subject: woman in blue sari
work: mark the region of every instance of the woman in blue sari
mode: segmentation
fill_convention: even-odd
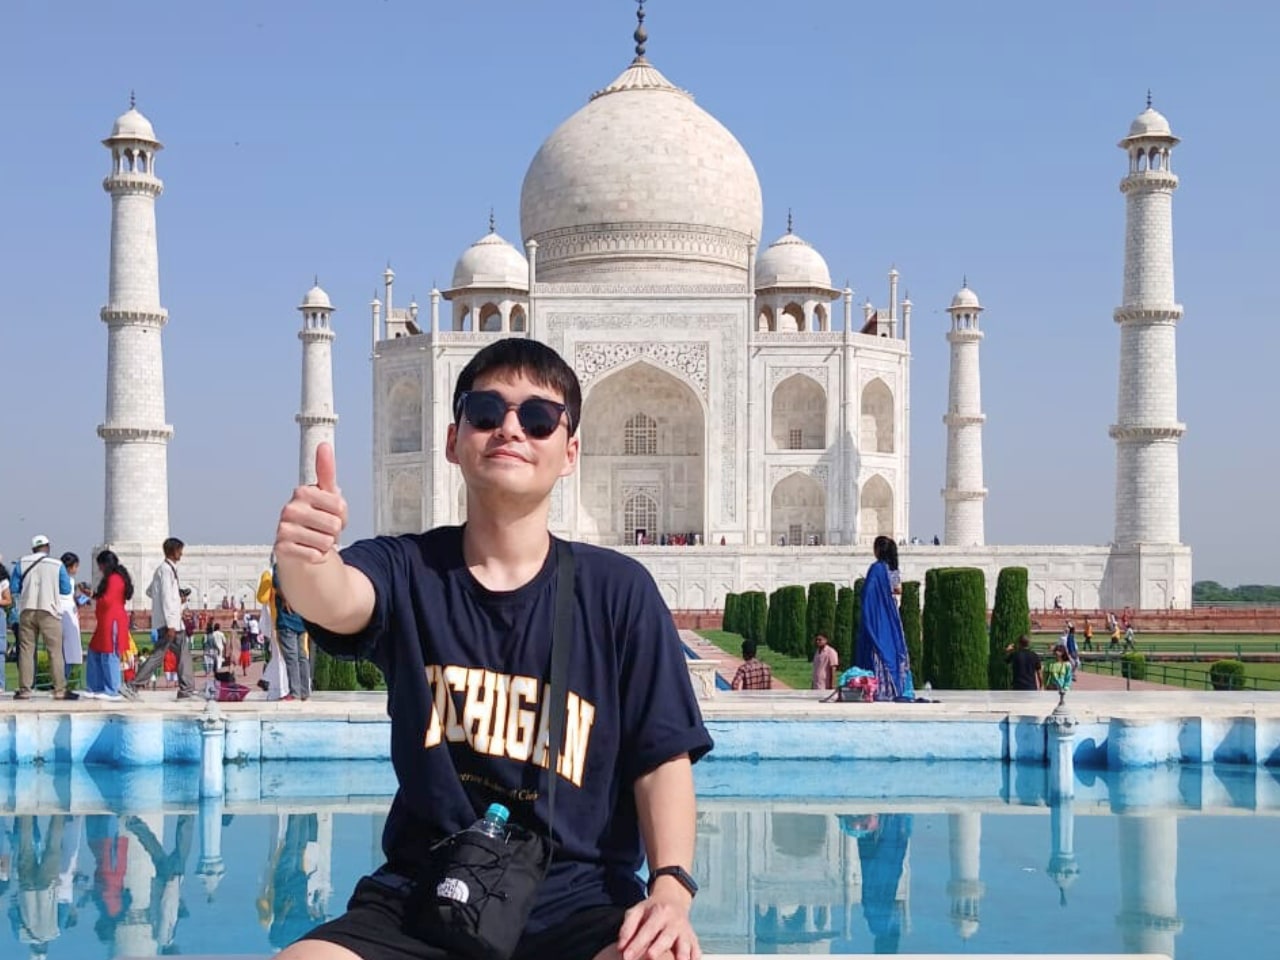
[[[861,609],[855,648],[855,662],[858,667],[874,672],[878,683],[876,700],[889,700],[914,696],[904,634],[895,594],[895,582],[898,578],[897,544],[890,537],[880,536],[874,540],[873,549],[876,559],[867,572],[861,599]]]

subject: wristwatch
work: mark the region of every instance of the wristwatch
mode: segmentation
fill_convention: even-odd
[[[651,895],[656,880],[663,876],[670,876],[677,880],[689,893],[691,897],[696,897],[699,887],[691,875],[682,867],[678,865],[659,867],[649,872],[648,891]]]

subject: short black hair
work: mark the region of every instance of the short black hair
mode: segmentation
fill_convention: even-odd
[[[175,552],[185,547],[184,542],[175,537],[169,537],[163,542],[162,547],[163,552],[166,557],[170,556]]]
[[[554,390],[560,394],[566,407],[569,435],[573,436],[579,426],[582,402],[581,387],[575,371],[555,350],[537,340],[521,337],[499,339],[481,349],[467,364],[459,375],[455,387],[452,406],[456,424],[459,416],[459,402],[463,393],[471,390],[478,379],[498,373],[518,375],[522,374],[538,386]]]
[[[755,658],[757,654],[757,644],[756,640],[744,639],[741,645],[742,660],[749,660]]]

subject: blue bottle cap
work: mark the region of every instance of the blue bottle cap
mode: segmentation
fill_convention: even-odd
[[[485,819],[505,824],[509,819],[510,814],[508,808],[501,804],[497,803],[493,803],[488,808],[486,812]]]

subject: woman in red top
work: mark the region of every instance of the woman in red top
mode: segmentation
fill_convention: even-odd
[[[129,645],[129,619],[125,604],[133,597],[133,585],[129,573],[112,551],[104,550],[97,555],[96,562],[102,577],[93,595],[96,600],[96,627],[90,643],[86,667],[86,691],[81,695],[110,700],[121,700],[120,687],[120,655]]]

